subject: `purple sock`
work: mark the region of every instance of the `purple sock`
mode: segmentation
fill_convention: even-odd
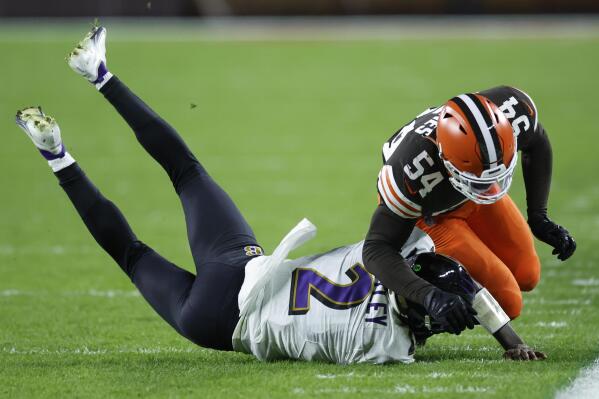
[[[49,161],[61,158],[65,156],[66,148],[63,143],[62,145],[61,143],[61,151],[57,154],[51,153],[51,152],[39,149],[39,151],[45,159]]]
[[[91,83],[96,84],[97,84],[102,82],[105,76],[108,72],[108,71],[104,63],[105,62],[101,62],[98,68],[98,78],[93,82]]]

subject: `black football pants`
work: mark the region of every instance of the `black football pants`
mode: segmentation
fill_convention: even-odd
[[[89,230],[98,243],[119,265],[158,314],[182,335],[201,346],[224,350],[232,350],[231,338],[239,316],[237,297],[244,279],[244,266],[256,253],[256,248],[245,248],[258,245],[253,232],[231,199],[210,177],[174,129],[163,120],[135,95],[115,76],[101,89],[102,93],[132,128],[140,144],[166,171],[182,203],[186,222],[188,238],[196,269],[196,275],[178,267],[138,240],[118,208],[101,194],[76,163],[56,173],[62,187],[69,197]]]

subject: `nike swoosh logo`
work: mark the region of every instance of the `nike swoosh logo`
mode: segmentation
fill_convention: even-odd
[[[405,186],[408,190],[411,195],[415,195],[416,193],[416,191],[412,189],[412,188],[409,183],[407,183],[404,179],[404,184]]]

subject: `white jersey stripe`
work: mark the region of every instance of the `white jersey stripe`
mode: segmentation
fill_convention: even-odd
[[[403,218],[407,218],[408,219],[413,218],[413,217],[405,213],[398,208],[389,198],[389,196],[382,185],[381,179],[379,179],[378,184],[379,191],[384,202],[387,207],[394,213]]]
[[[379,174],[378,184],[378,188],[382,198],[386,206],[393,212],[399,216],[403,218],[416,218],[420,215],[418,215],[404,207],[389,193],[388,187],[384,182],[385,179],[381,170],[381,174]]]
[[[498,159],[497,158],[497,154],[494,146],[492,137],[489,128],[486,124],[483,116],[480,112],[478,108],[470,98],[467,95],[463,94],[458,96],[468,107],[470,111],[474,116],[479,127],[482,133],[485,146],[487,147],[487,151],[489,155],[489,161],[492,167],[497,166]]]
[[[395,190],[393,186],[397,187],[391,173],[391,166],[387,166],[383,172],[383,184],[387,191],[391,196],[395,203],[399,204],[402,210],[415,217],[419,217],[422,213],[418,209],[414,209],[401,199],[406,197],[400,192]],[[392,182],[390,187],[389,182]]]
[[[392,187],[395,193],[397,193],[401,200],[401,201],[405,202],[405,204],[412,208],[419,213],[421,210],[421,206],[415,203],[410,200],[404,195],[403,194],[397,185],[393,176],[392,167],[393,166],[387,165],[383,167],[386,171],[388,178],[389,176],[389,181],[391,181]]]
[[[387,182],[388,176],[385,172],[385,166],[379,175],[379,190],[382,195],[386,205],[393,211],[403,217],[408,218],[416,218],[420,216],[420,212],[411,209],[404,204],[393,194],[392,189]]]

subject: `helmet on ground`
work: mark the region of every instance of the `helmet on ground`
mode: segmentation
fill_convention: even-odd
[[[481,287],[471,277],[464,267],[457,261],[450,257],[432,252],[426,252],[411,257],[406,260],[416,275],[440,289],[460,296],[471,303]],[[397,305],[402,321],[409,326],[415,337],[417,343],[423,344],[429,336],[446,331],[430,317],[424,307],[397,295],[391,297],[397,301]]]
[[[450,175],[449,179],[454,188],[469,199],[480,204],[487,204],[495,202],[505,195],[510,187],[517,159],[517,140],[511,125],[501,110],[487,98],[481,95],[469,93],[454,97],[445,104],[438,120],[436,139],[440,155]]]

